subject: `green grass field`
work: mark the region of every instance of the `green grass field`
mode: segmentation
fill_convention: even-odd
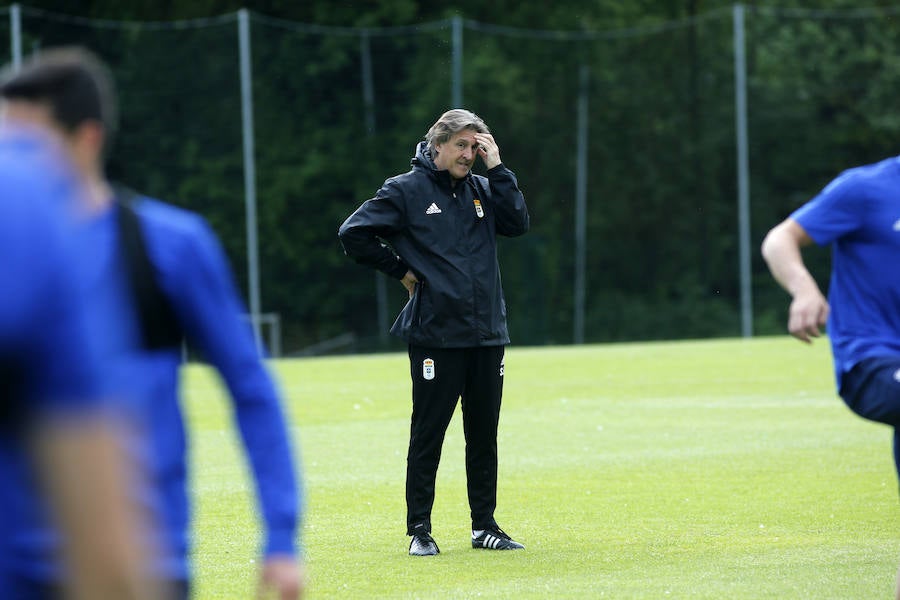
[[[808,348],[787,337],[553,348],[509,348],[506,359],[506,384],[500,430],[499,524],[528,547],[520,552],[495,553],[470,549],[461,421],[458,411],[448,432],[438,479],[432,531],[443,552],[438,557],[411,557],[406,554],[404,483],[410,407],[407,357],[403,354],[276,361],[273,366],[288,400],[287,410],[303,457],[308,504],[303,536],[310,579],[308,598],[863,598],[891,598],[900,550],[900,515],[889,428],[854,417],[834,394],[827,340]],[[191,366],[184,381],[193,453],[196,598],[250,598],[255,587],[259,533],[252,487],[218,380],[206,368]]]

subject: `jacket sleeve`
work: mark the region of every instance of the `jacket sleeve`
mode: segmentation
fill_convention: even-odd
[[[527,232],[530,226],[530,218],[523,194],[519,189],[515,174],[501,163],[487,172],[496,224],[496,230],[498,234],[510,237],[520,236]]]
[[[346,255],[359,264],[379,270],[396,279],[402,279],[409,269],[408,265],[402,260],[384,240],[402,229],[405,221],[402,193],[399,183],[393,180],[388,180],[372,199],[367,200],[352,214],[346,219],[339,229],[338,234]]]
[[[177,291],[169,295],[175,297],[174,307],[190,342],[195,344],[220,373],[233,399],[236,420],[254,476],[266,533],[264,554],[296,554],[298,524],[301,518],[302,494],[299,471],[295,472],[295,462],[276,385],[259,355],[251,327],[243,316],[245,310],[223,251],[217,239],[204,220],[198,218],[185,245],[180,264],[187,266],[180,270]]]

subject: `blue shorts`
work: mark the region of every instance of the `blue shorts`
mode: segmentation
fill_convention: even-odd
[[[64,600],[70,597],[59,584],[21,576],[0,573],[0,591],[4,600]],[[175,600],[190,600],[190,585],[187,581],[179,580],[171,582],[168,591],[172,594],[165,597]]]
[[[850,409],[863,418],[900,428],[900,357],[874,357],[864,359],[843,376],[840,394]]]

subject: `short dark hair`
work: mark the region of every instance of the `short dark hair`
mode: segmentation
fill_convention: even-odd
[[[46,104],[50,109],[54,119],[67,131],[73,131],[86,121],[99,121],[104,127],[108,145],[116,129],[118,114],[113,82],[108,67],[91,52],[81,47],[60,47],[41,52],[27,62],[16,73],[9,69],[0,78],[0,97],[12,101],[19,100]]]

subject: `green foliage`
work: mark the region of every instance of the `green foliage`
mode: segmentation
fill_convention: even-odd
[[[875,598],[891,596],[897,564],[897,487],[888,428],[855,418],[834,394],[827,340],[808,348],[784,335],[779,338],[510,350],[507,354],[505,393],[499,438],[500,466],[498,522],[526,546],[525,551],[495,554],[469,548],[469,513],[466,500],[463,432],[458,414],[448,431],[438,478],[433,525],[442,554],[425,560],[406,556],[404,481],[410,405],[407,357],[403,353],[274,362],[287,397],[287,410],[302,449],[308,495],[308,514],[302,536],[311,577],[309,598],[611,597],[616,598]],[[246,476],[220,386],[205,368],[190,367],[184,385],[192,442],[192,488],[195,501],[196,592],[199,598],[243,598],[253,596],[259,529],[253,513],[253,488]]]
[[[587,339],[592,341],[732,335],[737,330],[739,309],[732,4],[721,1],[594,1],[421,3],[408,0],[344,2],[250,1],[260,260],[263,311],[281,313],[287,352],[349,332],[357,335],[356,351],[381,347],[373,275],[348,261],[334,235],[342,220],[391,176],[407,170],[413,148],[437,116],[451,105],[452,16],[463,16],[463,103],[485,118],[497,137],[505,162],[517,173],[532,214],[532,231],[524,238],[501,241],[501,263],[515,344],[566,343],[572,339],[574,258],[576,112],[580,69],[588,68]],[[241,285],[247,288],[243,161],[236,15],[242,3],[226,0],[114,3],[101,0],[83,3],[83,14],[93,17],[160,20],[230,14],[214,25],[144,26],[134,22],[102,27],[24,11],[25,51],[74,41],[91,46],[112,64],[122,96],[122,131],[111,155],[110,174],[140,190],[203,213],[222,238]],[[767,332],[783,319],[787,304],[755,251],[767,231],[844,169],[894,154],[900,121],[893,103],[900,73],[900,20],[875,13],[864,19],[812,11],[797,13],[748,3],[746,16],[754,294],[758,331]],[[828,252],[809,252],[808,262],[824,288],[827,283]],[[392,319],[404,302],[399,284],[389,281],[389,312]],[[364,70],[366,51],[371,64],[372,104],[367,104]],[[852,8],[852,1],[819,2],[822,8]],[[65,12],[67,8],[50,1],[37,4]]]

